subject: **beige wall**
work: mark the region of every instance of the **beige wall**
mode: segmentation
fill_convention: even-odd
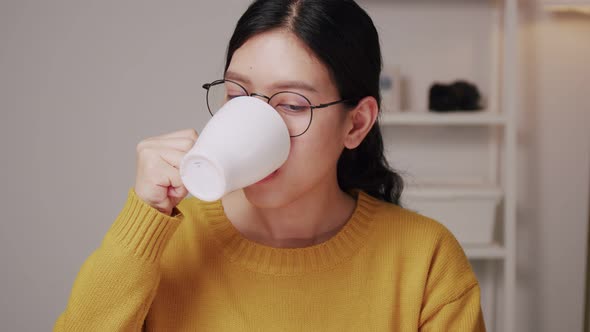
[[[0,145],[2,153],[0,239],[0,329],[8,331],[47,331],[64,306],[75,276],[84,259],[95,249],[122,206],[134,179],[135,146],[141,138],[187,127],[201,128],[207,119],[200,84],[218,77],[221,71],[226,43],[238,17],[249,1],[245,0],[203,1],[83,1],[64,0],[46,1],[1,0],[0,7]],[[519,331],[577,331],[581,328],[590,163],[590,74],[589,70],[590,46],[583,38],[590,36],[590,20],[577,17],[550,18],[532,11],[522,32],[522,104],[520,145],[519,262]],[[384,1],[366,1],[370,7]],[[452,0],[455,5],[466,1]]]
[[[551,15],[537,8],[525,7],[525,20],[521,37],[522,47],[521,68],[522,112],[520,117],[519,202],[519,310],[522,315],[519,331],[581,331],[583,325],[587,235],[588,229],[588,196],[590,182],[590,16],[572,15]]]
[[[0,227],[0,331],[48,331],[59,313],[64,309],[73,281],[83,261],[99,244],[106,231],[124,204],[127,192],[134,182],[135,146],[142,138],[184,128],[201,128],[209,115],[205,107],[202,83],[219,78],[223,65],[223,55],[227,42],[239,15],[248,3],[243,0],[206,1],[118,1],[112,0],[90,1],[58,0],[48,1],[2,0],[0,4],[0,93],[2,170],[0,174],[2,187]]]

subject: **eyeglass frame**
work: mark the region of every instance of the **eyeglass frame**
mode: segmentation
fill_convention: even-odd
[[[312,121],[313,117],[313,109],[319,109],[326,108],[338,104],[348,102],[358,102],[359,99],[342,99],[332,102],[313,105],[309,99],[303,95],[297,92],[285,90],[286,91],[280,91],[275,93],[269,97],[265,95],[257,93],[249,93],[247,89],[240,84],[232,80],[224,79],[219,79],[210,83],[206,83],[201,86],[207,91],[206,100],[209,113],[213,116],[213,113],[209,104],[209,89],[214,86],[227,82],[235,84],[241,88],[247,94],[244,96],[255,97],[259,97],[263,98],[267,100],[266,102],[270,104],[270,100],[277,95],[283,93],[292,93],[298,95],[303,98],[308,102],[310,109],[310,119],[308,125],[304,131],[300,134],[296,135],[290,135],[291,138],[297,137],[301,136],[307,132],[311,126]]]

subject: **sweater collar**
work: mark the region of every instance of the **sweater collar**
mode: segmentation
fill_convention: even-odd
[[[223,253],[232,263],[238,264],[247,269],[256,272],[275,275],[296,275],[329,269],[352,256],[364,246],[371,228],[371,220],[380,201],[362,191],[354,190],[350,192],[356,199],[356,206],[352,215],[344,226],[331,238],[319,244],[300,248],[277,248],[264,245],[245,238],[233,225],[226,216],[220,200],[203,204],[209,229]]]

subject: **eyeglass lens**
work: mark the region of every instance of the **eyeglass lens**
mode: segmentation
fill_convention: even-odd
[[[299,136],[307,130],[311,122],[312,115],[311,106],[308,100],[303,96],[293,92],[281,92],[272,96],[268,102],[281,116],[285,122],[289,131],[290,136]],[[210,86],[207,93],[207,104],[211,113],[214,114],[229,100],[241,96],[246,96],[249,94],[239,85],[229,81],[224,81]]]

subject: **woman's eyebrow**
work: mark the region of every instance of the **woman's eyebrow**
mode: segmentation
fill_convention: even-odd
[[[224,79],[234,80],[247,84],[251,84],[251,81],[246,77],[242,75],[231,71],[227,71],[225,74]]]
[[[282,90],[294,89],[303,90],[315,93],[318,93],[317,89],[310,85],[304,82],[300,81],[280,81],[275,83],[270,86],[271,89]],[[225,75],[225,79],[234,80],[247,84],[251,84],[251,81],[245,76],[235,72],[227,71]]]
[[[314,87],[304,82],[300,81],[281,81],[276,83],[271,86],[273,89],[282,90],[294,89],[303,90],[315,93],[319,92],[314,88]]]

